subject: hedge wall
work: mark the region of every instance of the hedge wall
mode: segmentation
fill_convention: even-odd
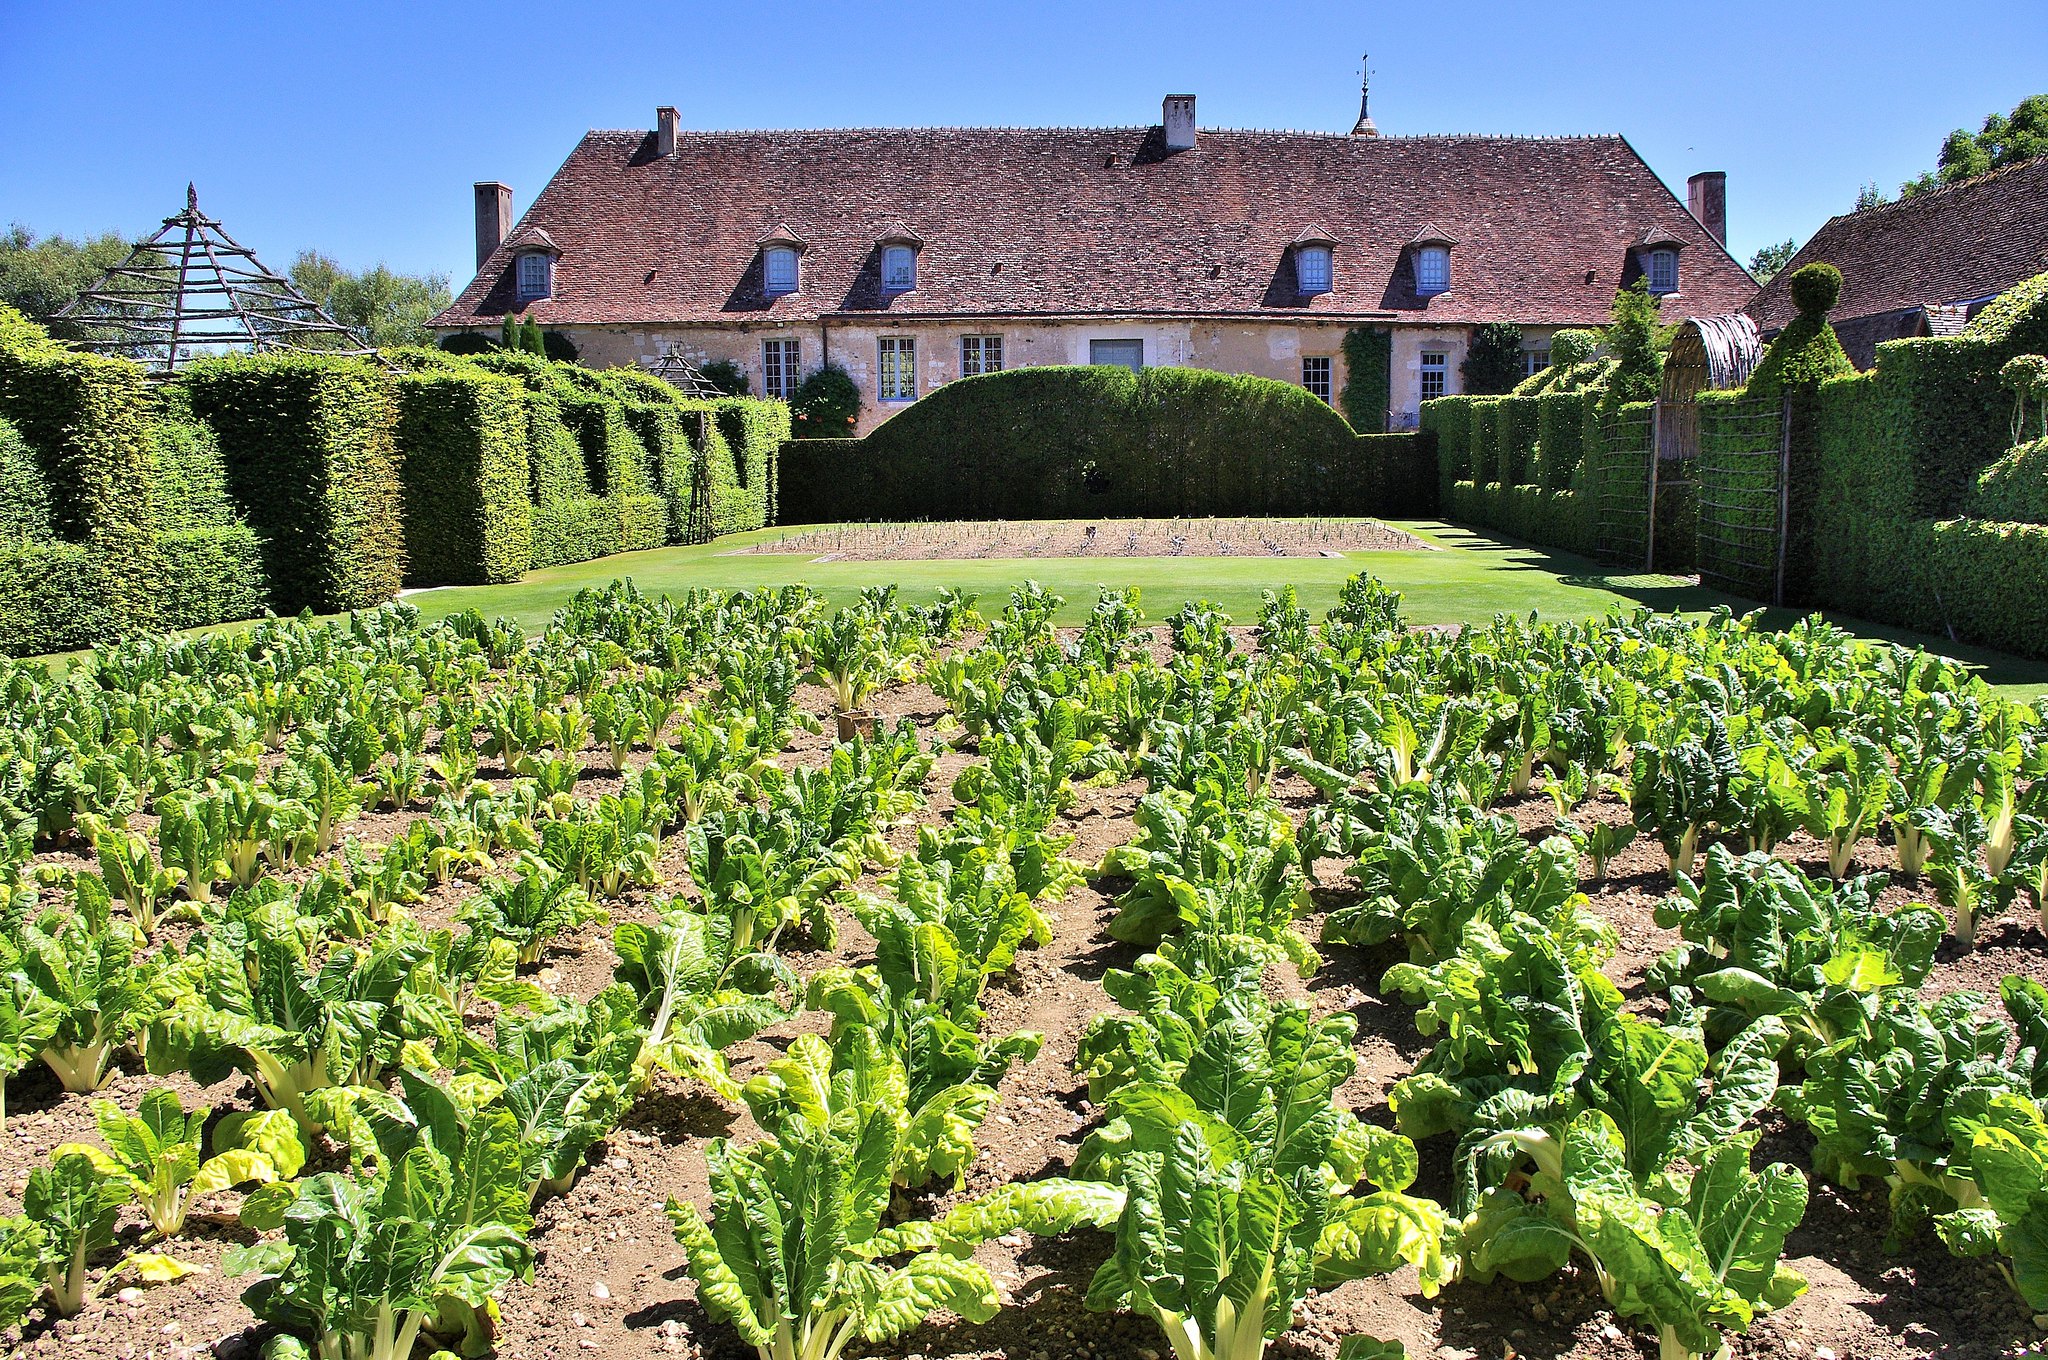
[[[1476,485],[1499,484],[1499,461],[1498,456],[1499,434],[1498,412],[1500,397],[1473,397],[1469,411],[1470,435],[1464,463]]]
[[[1422,404],[1419,423],[1421,430],[1434,437],[1438,463],[1440,496],[1446,514],[1452,513],[1453,488],[1458,481],[1472,481],[1475,472],[1469,456],[1472,429],[1471,414],[1473,405],[1479,399],[1461,395],[1436,399]]]
[[[31,655],[82,648],[116,637],[129,626],[131,616],[117,592],[117,583],[103,555],[82,543],[20,540],[0,543],[0,641],[11,655]]]
[[[1933,610],[1932,621],[1954,629],[1957,636],[2021,655],[2048,656],[2048,526],[1969,519],[1915,522],[1906,539]]]
[[[532,503],[528,491],[527,413],[519,383],[485,373],[424,371],[404,377],[397,382],[407,580],[416,584],[482,584],[517,580],[532,562]]]
[[[1444,514],[1455,521],[1494,530],[1529,542],[1587,554],[1595,550],[1594,497],[1584,458],[1589,439],[1598,440],[1597,389],[1517,397],[1448,397],[1423,403],[1421,426],[1433,438]]]
[[[1506,396],[1498,399],[1495,409],[1495,459],[1496,479],[1502,486],[1517,487],[1533,481],[1532,464],[1538,436],[1540,407],[1538,398]]]
[[[1968,515],[1978,518],[2009,523],[2048,524],[2048,438],[2018,445],[1990,464],[1978,475],[1963,507]]]
[[[274,606],[280,613],[327,612],[369,607],[394,598],[404,574],[403,503],[394,438],[398,416],[391,377],[372,362],[264,353],[216,359],[194,365],[184,380],[194,407],[221,442],[230,493],[261,541]]]
[[[785,523],[904,518],[1036,518],[1170,515],[1427,513],[1429,469],[1415,435],[1360,437],[1331,407],[1290,383],[1190,369],[1129,370],[1095,366],[1026,368],[955,381],[859,440],[802,440],[783,446],[779,517]]]
[[[1578,392],[1553,392],[1536,397],[1538,414],[1533,479],[1544,490],[1554,492],[1570,490],[1578,472],[1583,450],[1586,399]]]

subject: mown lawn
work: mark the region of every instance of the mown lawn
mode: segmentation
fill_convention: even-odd
[[[1344,580],[1367,569],[1404,594],[1407,614],[1416,623],[1482,622],[1501,612],[1565,619],[1596,616],[1616,604],[1693,612],[1724,605],[1741,614],[1757,604],[1669,577],[1617,572],[1578,556],[1512,543],[1439,521],[1396,521],[1396,525],[1436,545],[1436,550],[1362,553],[1340,559],[1218,557],[993,559],[965,561],[816,561],[796,555],[734,554],[733,549],[792,531],[778,528],[727,537],[712,544],[631,553],[532,573],[516,584],[409,591],[407,598],[431,618],[469,608],[538,628],[576,590],[625,576],[648,592],[681,592],[694,587],[733,589],[804,581],[840,604],[869,584],[896,583],[907,601],[926,601],[942,586],[981,593],[984,611],[999,607],[1010,588],[1031,578],[1067,598],[1062,621],[1079,623],[1103,585],[1139,586],[1147,615],[1161,619],[1189,600],[1209,600],[1245,623],[1256,618],[1262,591],[1292,583],[1305,606],[1318,612],[1332,605]],[[1860,634],[1920,645],[1981,666],[1986,679],[2028,697],[2048,694],[2048,665],[1845,618],[1835,619]],[[1800,611],[1770,611],[1772,622],[1791,623]]]

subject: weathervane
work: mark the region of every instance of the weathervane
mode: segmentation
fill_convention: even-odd
[[[1379,135],[1376,127],[1369,113],[1369,54],[1361,56],[1361,102],[1359,115],[1352,131],[1353,136],[1375,137]]]

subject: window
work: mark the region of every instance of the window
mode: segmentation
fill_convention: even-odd
[[[788,401],[794,398],[799,378],[799,342],[794,339],[771,339],[764,342],[763,382],[763,396]]]
[[[1138,372],[1144,368],[1144,348],[1142,339],[1090,340],[1090,365],[1124,366]]]
[[[896,245],[884,248],[882,259],[882,283],[886,292],[901,292],[913,290],[916,286],[916,252],[909,246]]]
[[[1649,291],[1660,294],[1676,292],[1678,288],[1678,256],[1675,250],[1659,249],[1650,252],[1648,273],[1649,279]]]
[[[879,342],[878,398],[883,401],[914,401],[916,397],[915,360],[915,340],[908,337],[883,337]]]
[[[517,293],[521,300],[542,299],[551,296],[552,259],[547,255],[539,252],[530,252],[518,256],[516,268]]]
[[[1420,357],[1421,389],[1421,399],[1426,401],[1446,396],[1447,354],[1443,352],[1423,352]]]
[[[1441,246],[1425,246],[1418,250],[1415,263],[1418,294],[1432,295],[1449,291],[1449,250]]]
[[[963,377],[1003,371],[1003,342],[1001,336],[969,336],[962,338],[961,373]]]
[[[764,252],[764,290],[771,296],[787,294],[797,291],[799,283],[798,253],[795,249],[787,247],[771,247]]]
[[[1525,348],[1522,352],[1522,370],[1524,378],[1533,376],[1549,366],[1551,361],[1550,351],[1547,346],[1538,348]]]
[[[1297,248],[1295,255],[1298,289],[1302,295],[1330,292],[1332,285],[1332,253],[1327,246],[1303,246]]]
[[[1309,393],[1326,403],[1332,400],[1332,359],[1328,356],[1305,356],[1302,361],[1302,384]]]

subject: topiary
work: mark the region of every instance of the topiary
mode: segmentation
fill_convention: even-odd
[[[1799,313],[1774,340],[1745,387],[1746,394],[1752,398],[1778,396],[1787,386],[1808,387],[1826,378],[1848,375],[1855,372],[1826,316],[1839,299],[1842,283],[1841,271],[1825,263],[1811,263],[1794,272],[1789,283]]]
[[[2010,359],[1999,371],[2001,383],[2016,393],[2016,403],[2012,424],[2012,438],[2016,445],[2024,435],[2027,403],[2031,396],[2039,408],[2042,436],[2048,439],[2048,357],[2035,354],[2023,354]]]
[[[2021,351],[2032,352],[2048,351],[2048,272],[2016,284],[1983,307],[1964,330],[1965,336],[2003,343],[2014,343]]]
[[[790,404],[793,420],[793,435],[798,438],[847,437],[853,435],[861,405],[859,387],[844,368],[835,363],[828,363],[803,378]]]
[[[522,324],[519,337],[519,347],[526,352],[539,355],[545,358],[549,357],[546,339],[538,323],[529,317]]]
[[[1834,265],[1815,261],[1794,271],[1789,280],[1790,295],[1800,316],[1817,315],[1823,318],[1839,301],[1843,285],[1843,275]]]
[[[1659,342],[1659,300],[1648,292],[1647,278],[1639,278],[1629,287],[1617,291],[1612,307],[1611,322],[1602,339],[1616,364],[1601,398],[1602,409],[1611,411],[1626,403],[1654,400],[1658,394],[1663,358]]]
[[[1565,329],[1555,332],[1551,338],[1550,355],[1551,367],[1566,368],[1591,360],[1599,345],[1599,336],[1595,331],[1578,329]]]
[[[519,351],[522,347],[522,324],[521,319],[508,312],[502,319],[499,347],[506,351]]]

